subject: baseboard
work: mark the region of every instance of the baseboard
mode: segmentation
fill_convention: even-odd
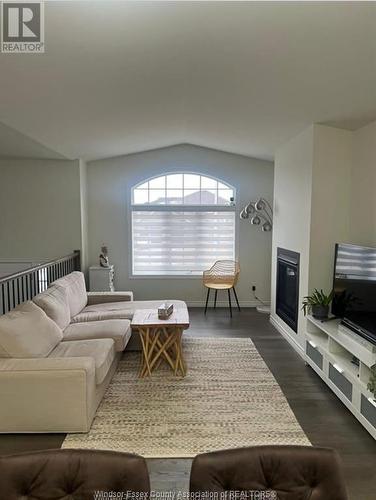
[[[251,300],[253,301],[239,301],[239,304],[241,308],[255,308],[255,307],[260,305],[260,302],[256,300]],[[203,301],[188,301],[190,300],[186,301],[188,307],[205,307],[205,302]],[[228,302],[229,301],[217,301],[217,307],[229,307]],[[214,308],[213,307],[213,301],[209,301],[211,302],[208,305],[208,309]],[[234,310],[237,306],[235,301],[232,301],[232,307]],[[269,305],[269,303],[265,302],[265,305]]]
[[[305,354],[304,350],[300,344],[293,338],[291,336],[287,329],[284,326],[282,320],[281,322],[276,318],[274,316],[270,315],[270,321],[272,325],[273,325],[298,353],[305,361]]]

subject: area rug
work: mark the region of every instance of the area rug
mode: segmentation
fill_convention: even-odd
[[[188,338],[184,339],[183,347],[188,369],[187,375],[184,379],[175,377],[167,366],[161,366],[150,378],[138,379],[140,353],[132,352],[126,353],[101,403],[89,434],[68,434],[62,448],[85,448],[132,452],[149,458],[192,457],[199,453],[223,449],[254,445],[311,445],[296,419],[281,389],[250,339],[206,338]]]

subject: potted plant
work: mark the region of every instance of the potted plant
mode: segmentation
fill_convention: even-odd
[[[329,305],[333,298],[333,289],[329,294],[325,294],[322,289],[320,291],[316,289],[311,295],[304,297],[302,309],[303,309],[305,315],[310,312],[312,312],[313,317],[317,319],[323,320],[328,318],[329,310]]]

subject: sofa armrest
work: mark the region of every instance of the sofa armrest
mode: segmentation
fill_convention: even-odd
[[[52,358],[46,357],[48,358],[0,358],[0,377],[3,372],[48,372],[74,370],[84,372],[89,379],[91,375],[95,377],[95,368],[94,359],[90,357],[80,357]]]
[[[75,358],[36,358],[28,359],[0,358],[0,389],[1,399],[0,422],[0,433],[9,432],[87,432],[90,428],[94,394],[96,385],[94,360],[89,357],[79,357]]]
[[[104,303],[114,302],[133,301],[133,291],[120,291],[118,292],[87,292],[87,305],[94,305]]]

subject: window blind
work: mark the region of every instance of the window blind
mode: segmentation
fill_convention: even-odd
[[[132,249],[133,275],[158,275],[201,274],[203,270],[210,268],[216,260],[225,259],[235,259],[235,209],[213,211],[213,207],[207,208],[201,206],[199,210],[175,210],[171,208],[167,210],[139,210],[132,208]]]

